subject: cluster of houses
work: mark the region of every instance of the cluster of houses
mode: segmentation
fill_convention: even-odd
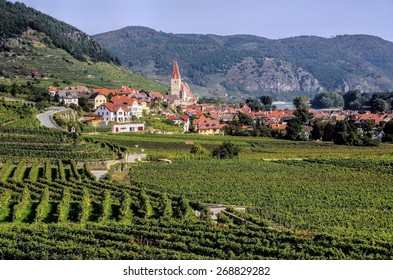
[[[171,91],[169,95],[164,95],[158,92],[149,92],[139,91],[128,86],[123,86],[119,89],[95,88],[91,90],[84,86],[77,86],[67,87],[61,90],[51,86],[49,92],[55,96],[57,100],[65,105],[75,104],[79,106],[79,101],[83,98],[89,103],[96,113],[85,121],[98,125],[111,126],[114,133],[144,131],[144,123],[137,123],[144,113],[149,114],[153,102],[164,102],[169,105],[167,109],[160,109],[159,114],[165,116],[170,122],[183,127],[183,132],[195,132],[199,134],[223,134],[223,128],[241,114],[247,115],[256,122],[264,123],[273,130],[285,130],[289,120],[295,117],[294,110],[253,111],[246,104],[239,108],[228,106],[219,106],[203,104],[197,104],[198,98],[192,93],[191,89],[187,83],[182,82],[178,64],[175,61],[171,78]],[[317,119],[337,121],[346,119],[360,125],[363,121],[371,121],[378,125],[382,122],[387,122],[393,119],[393,114],[373,114],[369,112],[362,114],[353,111],[327,110],[310,111]],[[252,131],[254,126],[244,125],[242,129]]]
[[[187,127],[191,125],[188,121],[189,118],[194,119],[192,123],[195,132],[202,134],[222,134],[227,122],[232,122],[239,114],[243,114],[247,115],[253,119],[255,123],[258,121],[273,130],[285,130],[287,126],[288,121],[296,117],[294,114],[296,110],[280,110],[258,111],[252,111],[246,104],[241,109],[228,106],[219,106],[200,104],[202,105],[184,106],[181,107],[182,115],[178,115],[168,112],[168,120],[177,119],[179,124],[182,123]],[[316,110],[310,109],[314,119],[320,119],[326,121],[334,121],[347,120],[356,125],[361,126],[364,121],[371,121],[376,127],[382,123],[386,123],[393,119],[393,114],[376,114],[369,112],[365,112],[361,114],[356,111],[347,111],[334,109]],[[252,131],[255,127],[248,125],[244,125],[240,128],[247,131]]]
[[[60,90],[55,87],[49,87],[49,93],[55,97],[57,101],[66,106],[73,104],[79,106],[81,99],[86,100],[88,104],[91,104],[91,108],[95,111],[95,115],[91,116],[86,120],[95,125],[99,124],[112,127],[114,133],[140,131],[144,131],[144,124],[137,124],[134,122],[141,118],[144,112],[149,113],[151,102],[163,102],[174,108],[187,105],[195,105],[199,99],[193,94],[189,85],[181,80],[181,76],[177,62],[175,61],[171,78],[171,93],[166,95],[156,92],[149,93],[144,91],[139,91],[128,86],[123,86],[119,89],[95,88],[91,90],[84,86],[69,86]]]

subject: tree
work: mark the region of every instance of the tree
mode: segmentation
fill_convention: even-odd
[[[256,121],[255,128],[252,134],[253,136],[257,136],[268,137],[272,136],[272,132],[270,128],[264,124],[265,123],[258,118]]]
[[[321,120],[316,120],[313,125],[312,127],[313,129],[311,133],[311,138],[314,140],[321,140],[323,136],[324,132],[324,125]]]
[[[267,96],[261,96],[260,99],[260,101],[265,108],[265,110],[270,110],[272,106],[273,101],[272,98],[273,97]]]
[[[304,107],[308,108],[309,104],[309,98],[305,96],[299,96],[294,98],[293,103],[296,109],[298,109],[302,107]]]
[[[330,122],[328,122],[324,127],[322,139],[324,141],[333,141],[334,131],[334,125]]]
[[[94,108],[93,104],[89,103],[87,98],[79,98],[78,103],[80,108],[85,112],[91,112],[95,109]]]
[[[209,153],[209,151],[205,148],[199,144],[197,143],[193,145],[190,151],[190,153],[195,155],[199,155],[203,156],[204,155],[208,155]]]
[[[217,158],[220,159],[230,159],[238,157],[239,151],[240,153],[240,148],[236,146],[230,142],[229,141],[225,141],[224,143],[217,148],[213,150],[212,155],[212,156]]]
[[[243,113],[239,113],[238,116],[239,125],[254,125],[254,121],[250,115]]]
[[[353,90],[345,93],[343,97],[344,103],[344,110],[359,110],[363,109],[364,106],[366,106],[369,100],[369,96],[366,95],[368,94],[362,93],[358,90]]]
[[[383,130],[385,134],[385,140],[389,141],[393,141],[393,120],[390,120],[390,121],[386,123],[383,129]]]
[[[297,108],[297,109],[294,113],[294,114],[299,120],[302,124],[303,125],[304,125],[308,124],[309,120],[313,117],[313,114],[309,112],[309,108],[304,106]]]
[[[343,97],[339,94],[335,92],[321,92],[316,95],[312,101],[312,107],[317,109],[328,108],[340,108],[344,106],[344,101]]]
[[[294,119],[289,120],[287,124],[285,138],[289,140],[298,140],[302,131],[302,123],[298,118],[294,118]]]
[[[251,98],[247,98],[245,103],[249,106],[251,110],[260,110],[261,106],[260,102],[256,99]]]
[[[377,113],[378,112],[382,113],[385,112],[390,112],[393,106],[393,92],[384,92],[380,93],[374,93],[371,98],[369,102],[372,111]]]
[[[342,120],[344,121],[338,121],[335,126],[333,138],[334,144],[341,145],[359,146],[363,144],[363,142],[357,133],[356,128],[346,120]]]
[[[375,126],[375,122],[372,120],[366,120],[362,122],[361,126],[363,130],[363,132],[369,135],[370,137],[372,133]]]
[[[376,113],[383,113],[388,112],[390,111],[390,107],[388,103],[388,102],[381,98],[377,98],[373,100],[371,104],[371,110]]]

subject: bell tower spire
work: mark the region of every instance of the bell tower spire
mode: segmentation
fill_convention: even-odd
[[[181,89],[181,77],[177,61],[175,61],[171,78],[171,95],[176,95],[180,97]]]

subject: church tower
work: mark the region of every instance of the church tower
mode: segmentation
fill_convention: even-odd
[[[181,91],[181,77],[177,61],[175,61],[171,78],[171,95],[177,95],[180,99]]]

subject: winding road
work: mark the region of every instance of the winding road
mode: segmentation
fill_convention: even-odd
[[[41,114],[37,115],[37,118],[40,122],[42,126],[49,128],[54,128],[59,129],[59,128],[52,118],[54,114],[64,111],[69,110],[69,108],[63,107],[49,107],[48,110]]]

